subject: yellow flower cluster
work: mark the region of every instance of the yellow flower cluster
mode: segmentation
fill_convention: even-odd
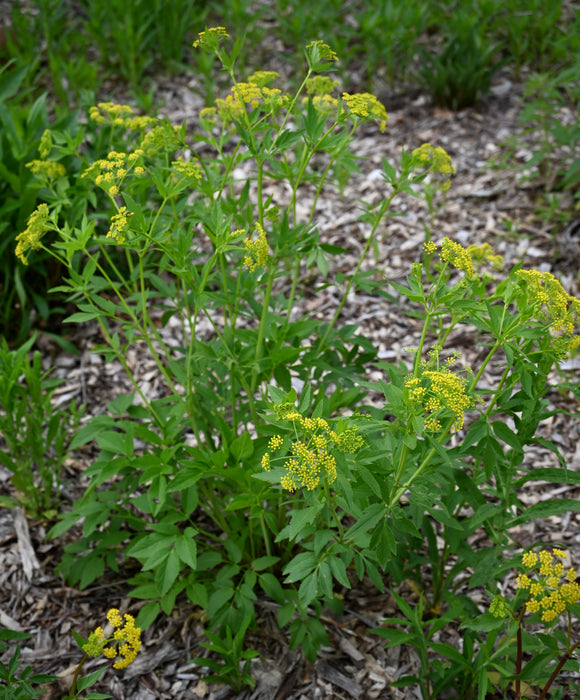
[[[429,414],[425,420],[425,426],[428,430],[435,431],[441,430],[442,426],[440,421],[434,414],[448,408],[454,415],[455,419],[451,429],[459,430],[463,427],[465,411],[472,407],[473,401],[466,393],[466,380],[452,373],[449,366],[443,370],[431,370],[425,369],[419,377],[412,377],[406,380],[405,385],[408,391],[409,400],[412,404],[421,406],[425,412]]]
[[[489,243],[484,243],[480,245],[471,244],[467,247],[467,251],[473,262],[480,266],[481,266],[487,263],[493,268],[497,270],[502,270],[504,263],[504,258],[500,255],[495,253]]]
[[[286,473],[281,480],[282,487],[288,491],[293,492],[300,488],[314,490],[325,477],[328,483],[333,483],[337,475],[335,458],[330,451],[333,445],[344,452],[354,452],[364,446],[364,439],[357,433],[357,427],[347,428],[339,433],[332,430],[325,419],[304,417],[289,404],[276,407],[277,417],[291,422],[304,433],[304,439],[293,441],[289,447],[290,457],[282,457]],[[284,439],[278,434],[269,439],[268,450],[262,458],[262,468],[267,471],[271,470],[272,454],[284,447]]]
[[[25,253],[29,250],[38,250],[42,248],[41,239],[44,233],[50,229],[50,222],[48,205],[42,202],[30,216],[27,223],[27,228],[16,236],[17,246],[16,244],[15,254],[21,261],[24,265],[28,265]]]
[[[91,106],[89,110],[89,118],[93,121],[97,123],[119,125],[125,125],[125,119],[133,114],[133,109],[128,105],[117,104],[112,102],[102,102],[97,105]]]
[[[459,244],[446,237],[443,240],[441,246],[440,258],[445,262],[447,262],[454,266],[456,269],[465,271],[470,280],[474,274],[473,262],[468,249],[464,248]]]
[[[243,266],[247,268],[250,272],[254,272],[259,267],[265,267],[269,256],[269,251],[268,244],[264,230],[260,224],[256,222],[255,227],[258,232],[258,238],[254,240],[247,238],[243,241],[246,252],[243,259]]]
[[[248,79],[249,83],[263,87],[274,81],[280,74],[276,71],[255,71]]]
[[[165,153],[173,151],[180,147],[180,143],[178,135],[179,131],[179,127],[166,123],[159,123],[146,133],[141,140],[140,145],[140,149],[147,157],[153,157],[161,153]]]
[[[389,118],[384,106],[375,96],[370,93],[362,93],[350,94],[346,92],[342,94],[342,99],[351,114],[367,120],[374,120],[379,122],[381,132],[385,132],[386,124]]]
[[[580,586],[577,581],[577,572],[571,567],[565,572],[563,563],[553,560],[567,558],[566,552],[554,547],[551,552],[543,550],[538,553],[528,552],[523,555],[522,562],[530,570],[536,570],[534,578],[525,574],[518,575],[517,580],[518,587],[525,590],[529,590],[529,597],[526,603],[526,612],[541,612],[541,620],[547,623],[551,622],[563,613],[571,605],[580,602]]]
[[[305,47],[307,51],[311,51],[316,50],[318,53],[319,60],[334,62],[339,60],[337,54],[326,43],[321,40],[313,41]]]
[[[90,635],[86,643],[82,648],[87,655],[97,657],[102,654],[109,659],[116,659],[113,667],[117,669],[123,669],[133,662],[141,646],[140,636],[141,632],[140,628],[135,626],[135,619],[129,614],[121,615],[118,609],[113,608],[108,611],[107,618],[114,631],[112,636],[106,636],[101,627],[97,627]]]
[[[26,164],[26,167],[30,169],[33,174],[37,176],[44,176],[50,180],[56,179],[65,175],[66,171],[65,167],[60,163],[48,160],[34,160]]]
[[[198,39],[192,43],[193,48],[202,47],[211,50],[218,48],[222,38],[229,38],[229,35],[224,27],[218,26],[219,27],[207,28],[198,34]]]
[[[248,82],[237,83],[231,87],[231,94],[224,99],[219,98],[215,100],[216,112],[212,112],[207,109],[203,111],[206,118],[218,113],[224,123],[241,118],[246,109],[245,105],[249,105],[253,109],[261,108],[262,111],[272,113],[276,112],[290,104],[290,97],[277,88],[270,88],[263,84],[263,77],[259,73],[253,75]],[[254,83],[251,78],[256,79]]]
[[[474,268],[472,256],[472,245],[468,248],[464,248],[459,244],[446,237],[441,244],[441,251],[438,255],[443,262],[452,264],[456,269],[465,271],[471,280],[474,276]],[[438,246],[432,241],[428,241],[423,244],[424,250],[429,256],[437,252]],[[485,254],[485,252],[477,252],[476,254],[480,256]],[[490,256],[494,258],[504,260],[499,256]]]
[[[518,270],[516,274],[532,305],[537,307],[537,319],[548,322],[553,337],[553,346],[558,356],[564,358],[569,352],[577,347],[580,341],[580,336],[574,336],[574,330],[580,317],[580,300],[568,294],[557,279],[549,272],[541,272],[537,270]]]
[[[52,148],[52,138],[51,133],[49,129],[45,129],[41,137],[39,144],[38,149],[41,159],[45,160],[48,156]]]
[[[121,126],[136,131],[145,129],[158,123],[158,119],[148,116],[133,116],[133,111],[132,106],[110,102],[102,102],[95,106],[91,106],[89,110],[89,118],[97,123],[104,124],[110,124],[114,126]]]
[[[101,159],[94,162],[83,172],[82,177],[94,179],[95,184],[103,188],[109,195],[114,196],[119,195],[119,186],[126,176],[129,170],[133,168],[135,173],[139,175],[145,172],[142,166],[133,167],[137,161],[143,154],[142,149],[138,149],[131,153],[112,151],[108,154],[106,159]]]
[[[332,93],[336,87],[340,85],[339,81],[334,80],[327,76],[317,75],[316,77],[310,78],[306,81],[306,91],[308,95],[328,95]]]
[[[441,189],[446,190],[450,187],[450,177],[456,173],[455,168],[450,157],[444,149],[440,147],[434,147],[429,143],[425,143],[411,152],[411,169],[418,169],[427,168],[430,172],[442,175],[446,179]]]
[[[321,95],[314,95],[311,97],[314,108],[319,112],[326,115],[334,114],[337,112],[338,104],[338,99],[329,94],[323,94]],[[304,104],[308,102],[309,97],[304,97],[302,101]]]
[[[197,162],[193,161],[186,161],[178,160],[171,163],[172,167],[178,172],[188,178],[199,180],[202,178],[202,170],[200,166]]]
[[[490,612],[494,617],[499,618],[504,618],[508,616],[510,611],[506,601],[505,597],[500,595],[496,595],[492,601],[489,608]]]
[[[106,237],[114,239],[119,244],[126,242],[127,236],[128,219],[132,214],[132,212],[128,212],[126,207],[124,206],[119,209],[119,213],[111,218],[110,227]]]

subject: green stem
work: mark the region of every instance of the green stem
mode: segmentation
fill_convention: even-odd
[[[327,479],[324,479],[324,488],[326,500],[328,506],[338,530],[339,534],[339,538],[342,543],[344,536],[344,528],[340,519],[336,511],[336,506],[335,501],[330,492],[330,488]]]
[[[572,653],[580,646],[580,640],[574,644],[569,651],[564,654],[555,668],[546,684],[541,693],[538,700],[545,700],[546,695],[552,684],[558,675],[563,666],[569,658],[571,658]]]
[[[270,537],[268,532],[263,514],[261,514],[259,519],[262,532],[267,555],[271,557],[272,551]]]
[[[426,468],[436,452],[436,448],[431,448],[428,454],[406,482],[395,491],[397,482],[395,484],[393,490],[394,494],[391,498],[388,505],[388,510],[389,512],[400,499],[405,492]],[[436,441],[442,445],[448,436],[452,426],[455,421],[455,417],[452,417],[443,431]],[[402,475],[402,471],[404,467],[404,464],[400,459],[398,473]],[[403,446],[403,452],[408,449],[406,445]]]
[[[268,278],[266,291],[263,302],[262,310],[258,332],[258,336],[254,358],[254,363],[250,385],[251,396],[252,398],[256,389],[260,361],[262,357],[266,323],[268,315],[271,296],[275,275],[275,268],[271,265]]]
[[[356,280],[359,271],[371,246],[378,228],[379,224],[394,198],[398,194],[399,190],[396,186],[390,197],[382,202],[379,212],[375,218],[375,222],[360,257],[354,272],[350,278],[342,298],[331,321],[328,325],[316,351],[316,355],[319,355],[322,351],[330,334],[342,312],[343,307],[346,303],[349,294]]]
[[[74,674],[71,686],[71,690],[69,695],[69,699],[72,700],[76,695],[76,687],[80,672],[84,664],[88,658],[88,654],[85,653],[83,657],[77,667]]]

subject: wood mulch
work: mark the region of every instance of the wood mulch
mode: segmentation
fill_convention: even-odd
[[[386,192],[380,173],[382,157],[393,163],[403,147],[414,148],[427,141],[447,149],[458,172],[433,221],[432,239],[439,242],[445,235],[464,244],[488,242],[510,265],[523,260],[524,266],[554,271],[569,292],[580,297],[577,276],[580,249],[573,239],[538,222],[534,214],[536,190],[521,181],[521,172],[491,169],[490,162],[502,154],[504,141],[518,130],[517,117],[522,103],[521,88],[503,73],[480,106],[456,114],[435,108],[416,90],[396,95],[386,90],[380,95],[391,117],[384,135],[370,125],[360,132],[354,145],[361,167],[342,193],[330,187],[323,193],[316,218],[322,240],[342,246],[350,251],[332,261],[336,269],[352,270],[368,234],[368,225],[359,221],[358,198],[377,202]],[[383,640],[369,631],[397,611],[390,593],[382,595],[366,580],[343,592],[345,615],[325,612],[323,618],[330,640],[315,663],[307,663],[299,651],[289,651],[287,634],[276,625],[276,606],[267,599],[257,601],[257,630],[248,635],[248,644],[261,653],[252,668],[257,687],[236,695],[227,687],[206,683],[206,670],[190,663],[190,658],[204,654],[202,612],[180,598],[171,617],[162,617],[143,634],[144,646],[136,661],[123,672],[108,670],[97,688],[119,700],[217,700],[237,697],[246,700],[302,700],[318,698],[379,698],[402,700],[421,698],[416,687],[395,689],[389,685],[401,676],[416,673],[419,661],[413,650],[405,647],[383,648]],[[128,597],[127,575],[107,575],[83,592],[69,587],[54,572],[64,545],[74,537],[74,531],[55,541],[46,539],[47,522],[29,522],[19,510],[1,510],[0,515],[0,626],[29,632],[34,636],[22,645],[22,659],[38,672],[55,673],[61,679],[44,694],[45,700],[63,698],[80,657],[70,631],[86,634],[103,622],[106,611],[113,606],[136,615],[142,603]],[[72,334],[81,354],[49,356],[54,349],[45,338],[46,362],[67,380],[57,393],[57,400],[65,403],[73,397],[88,404],[88,414],[101,413],[114,395],[130,390],[120,366],[89,352],[101,340],[95,327],[87,324]],[[371,255],[365,266],[390,280],[403,282],[413,262],[419,260],[430,213],[423,201],[405,196],[394,207],[405,217],[390,219],[383,229],[376,260]],[[383,299],[360,293],[349,299],[341,321],[358,324],[361,334],[373,339],[382,359],[396,362],[407,357],[404,350],[417,344],[418,324]],[[580,562],[580,514],[574,512],[528,524],[511,533],[522,547],[539,542],[554,543],[568,550],[573,564]],[[580,470],[578,405],[567,395],[554,390],[549,396],[554,406],[571,411],[575,416],[556,415],[541,426],[542,435],[556,443],[571,470]],[[193,121],[202,104],[192,89],[192,78],[164,81],[158,95],[166,102],[164,110],[174,122]],[[334,286],[306,297],[297,311],[326,320],[336,307],[341,290]],[[531,504],[541,500],[579,497],[578,486],[533,485],[524,491],[521,499]],[[153,362],[136,351],[129,359],[147,393],[153,397],[162,389]],[[82,493],[83,469],[93,456],[89,449],[76,455],[67,466],[69,479],[65,495],[71,501]],[[463,331],[452,338],[466,365],[476,366],[480,351],[472,334]],[[526,461],[535,466],[557,466],[554,455],[538,446],[526,452]],[[580,366],[576,359],[562,365],[561,375],[578,383]],[[0,470],[0,491],[10,492],[8,472]],[[482,609],[490,603],[477,588],[471,592]],[[529,155],[529,148],[520,147],[516,157],[523,163]],[[411,602],[418,595],[410,587],[401,591]],[[503,369],[496,365],[490,369],[489,382]],[[163,332],[174,336],[179,331],[170,324]],[[301,201],[305,212],[310,204],[308,192]],[[88,672],[101,663],[98,659],[85,665]]]

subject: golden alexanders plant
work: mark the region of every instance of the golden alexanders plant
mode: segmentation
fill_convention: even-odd
[[[39,210],[19,238],[18,254],[25,260],[29,248],[44,248],[67,266],[68,276],[58,288],[78,305],[69,323],[98,322],[105,343],[93,350],[123,366],[135,391],[117,397],[78,433],[73,449],[95,439],[101,454],[86,470],[91,486],[51,531],[55,537],[82,521],[82,535],[68,547],[59,568],[71,582],[84,586],[131,557],[142,567],[130,580],[133,596],[146,600],[136,623],[147,627],[161,611],[170,615],[179,594],[204,609],[213,634],[210,647],[229,660],[216,669],[236,687],[252,682],[242,650],[244,632],[254,624],[256,596],[267,594],[278,606],[278,622],[311,660],[328,637],[320,618],[323,605],[341,611],[339,592],[367,575],[381,591],[411,579],[421,592],[421,615],[396,598],[422,630],[469,622],[477,613],[468,594],[457,595],[463,571],[471,568],[473,586],[500,579],[512,542],[510,528],[529,519],[578,507],[566,500],[528,508],[518,497],[517,486],[547,476],[524,465],[524,449],[537,439],[539,421],[549,415],[546,378],[560,358],[577,344],[578,303],[548,273],[497,271],[502,261],[487,244],[464,247],[451,240],[428,241],[405,286],[369,276],[364,264],[399,196],[418,196],[426,178],[445,190],[455,170],[448,153],[428,143],[403,153],[398,164],[383,160],[384,197],[376,204],[363,203],[361,218],[370,228],[355,268],[341,278],[331,270],[330,258],[345,251],[326,242],[317,227],[317,204],[327,185],[340,184],[357,168],[350,147],[357,128],[368,121],[387,127],[387,111],[372,94],[336,93],[336,82],[319,74],[331,71],[338,57],[323,40],[306,46],[307,74],[295,95],[273,85],[278,76],[262,70],[239,82],[234,69],[241,43],[229,47],[228,31],[218,26],[201,33],[195,48],[216,54],[232,82],[229,94],[199,115],[200,127],[192,133],[160,120],[134,117],[125,107],[102,103],[90,114],[109,135],[109,150],[87,165],[84,175],[109,201],[115,212],[104,222],[92,211],[76,229],[58,224],[58,205]],[[379,362],[371,340],[340,320],[348,297],[362,288],[391,304],[399,294],[401,314],[409,313],[423,322],[408,364]],[[445,690],[457,669],[450,667],[444,652],[457,664],[457,653],[432,645],[428,635],[419,637],[425,677],[415,678],[427,698]],[[340,287],[342,297],[324,322],[296,314],[304,273],[314,275],[314,294],[332,282]],[[138,342],[158,368],[164,390],[149,396],[128,356]],[[464,325],[485,349],[477,367],[465,367],[450,334]],[[465,647],[464,698],[486,679],[485,669],[475,674],[468,652],[486,641],[475,635]],[[483,384],[484,371],[494,361],[505,367],[496,386]],[[475,552],[467,542],[478,529],[484,529],[491,545]],[[306,186],[315,193],[305,215],[297,205]],[[163,330],[171,320],[181,331],[177,342]],[[370,367],[385,372],[378,385],[367,380]],[[564,466],[550,471],[552,482],[569,478]],[[266,185],[273,180],[284,187],[266,198]],[[385,398],[369,404],[364,397],[372,393]],[[422,624],[425,609],[434,621]]]

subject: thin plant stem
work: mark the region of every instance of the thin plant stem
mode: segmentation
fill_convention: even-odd
[[[316,356],[321,353],[331,332],[340,316],[345,305],[349,294],[356,280],[359,271],[371,246],[378,228],[379,224],[399,190],[396,186],[393,192],[388,199],[383,200],[371,231],[356,267],[347,285],[346,289],[331,321],[328,325],[323,336],[320,340],[316,352]]]
[[[69,695],[69,699],[73,699],[76,694],[76,688],[79,676],[82,668],[84,664],[88,658],[88,654],[85,653],[78,665],[75,671],[72,682],[71,686],[71,690]]]

